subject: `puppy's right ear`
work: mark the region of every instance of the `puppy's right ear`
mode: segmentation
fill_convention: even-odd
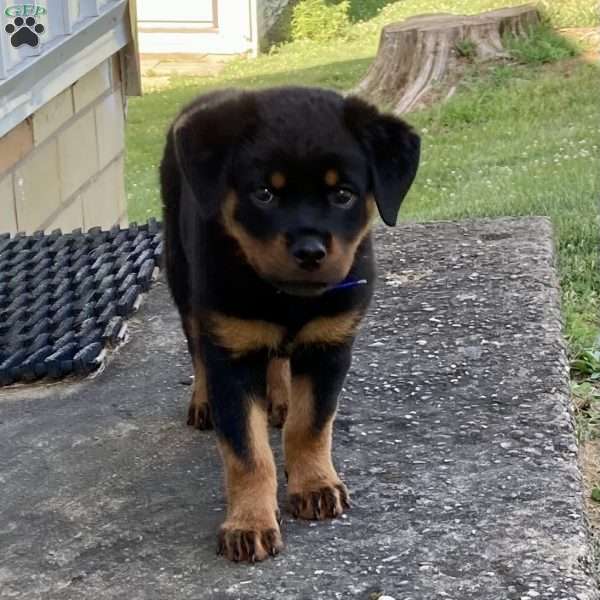
[[[181,201],[195,201],[203,218],[209,218],[217,214],[220,204],[227,192],[232,159],[236,146],[251,134],[256,125],[257,115],[255,100],[253,95],[235,90],[226,90],[203,96],[182,112],[172,126],[171,132],[174,151],[181,178]]]

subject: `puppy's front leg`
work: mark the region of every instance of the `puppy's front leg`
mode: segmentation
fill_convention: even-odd
[[[292,358],[292,392],[283,434],[286,470],[288,477],[288,496],[292,514],[306,519],[323,519],[339,516],[349,505],[349,497],[346,487],[340,479],[333,465],[331,454],[332,431],[338,396],[351,361],[351,345],[330,346],[307,346],[300,349]]]
[[[205,346],[206,367],[210,407],[219,448],[224,464],[227,499],[227,516],[219,531],[218,552],[233,561],[258,561],[278,553],[282,546],[278,520],[276,468],[268,439],[268,424],[265,397],[266,353],[255,352],[237,359],[221,348],[207,342]]]

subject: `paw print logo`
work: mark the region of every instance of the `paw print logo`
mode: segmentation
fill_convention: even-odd
[[[10,41],[12,46],[16,48],[22,45],[26,44],[32,47],[36,47],[39,43],[39,35],[44,34],[45,28],[42,24],[37,23],[34,17],[28,17],[24,20],[22,17],[18,16],[10,23],[5,26],[5,30],[7,34],[11,35]]]

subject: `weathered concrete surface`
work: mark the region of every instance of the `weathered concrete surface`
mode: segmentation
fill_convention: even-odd
[[[550,227],[544,219],[507,220],[403,226],[378,233],[381,277],[378,293],[360,339],[341,406],[335,434],[336,460],[353,494],[354,507],[344,520],[317,524],[284,520],[285,553],[273,560],[252,566],[231,564],[215,555],[215,531],[223,516],[222,480],[212,433],[195,432],[184,425],[188,388],[178,383],[190,373],[178,322],[162,283],[156,286],[138,317],[137,332],[100,377],[91,382],[0,393],[0,597],[35,599],[293,599],[376,598],[381,591],[398,600],[465,599],[595,599],[599,597],[588,571],[588,552],[569,403]]]

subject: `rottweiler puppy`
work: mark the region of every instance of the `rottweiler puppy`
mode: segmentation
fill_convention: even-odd
[[[284,87],[257,91],[224,90],[200,96],[180,113],[170,128],[160,169],[164,216],[166,277],[182,320],[196,378],[187,423],[202,430],[214,426],[224,466],[228,511],[219,533],[218,552],[235,561],[259,561],[281,550],[276,470],[268,438],[268,422],[282,425],[289,505],[292,515],[306,519],[337,518],[349,505],[349,494],[331,462],[332,430],[338,396],[350,365],[353,341],[372,294],[375,272],[370,230],[377,213],[387,225],[395,225],[398,210],[418,171],[420,137],[402,120],[382,113],[362,100],[320,89]]]

